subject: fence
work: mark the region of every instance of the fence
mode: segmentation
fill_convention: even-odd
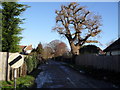
[[[75,61],[77,65],[91,66],[98,69],[103,69],[107,70],[112,71],[120,72],[120,58],[119,60],[120,56],[103,56],[89,55],[79,55],[81,56],[77,56]]]
[[[9,56],[13,54],[13,53],[4,52],[0,52],[0,81],[5,80],[9,80],[7,81],[12,80],[13,80],[14,74],[14,70],[9,66],[8,61]],[[24,63],[21,67],[17,69],[17,77],[23,76],[26,75],[26,71],[27,69],[25,61]]]

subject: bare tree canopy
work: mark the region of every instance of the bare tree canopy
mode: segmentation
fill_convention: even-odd
[[[56,57],[61,56],[65,53],[69,51],[68,50],[67,45],[63,42],[59,40],[54,40],[49,43],[45,45],[47,46],[44,47],[43,55],[44,59],[46,59]]]
[[[45,59],[52,58],[52,56],[53,52],[51,47],[47,46],[45,46],[44,48],[43,55],[44,60]]]
[[[98,41],[87,40],[91,37],[94,37],[102,31],[98,28],[101,26],[100,19],[101,21],[101,16],[97,15],[96,15],[92,13],[88,10],[86,10],[86,7],[80,6],[79,5],[79,4],[74,2],[73,4],[73,2],[71,3],[70,4],[66,6],[62,5],[61,8],[61,10],[56,10],[55,12],[57,16],[56,17],[56,26],[52,29],[58,32],[60,34],[65,36],[68,40],[71,47],[71,51],[73,55],[77,55],[79,54],[79,50],[82,45],[86,43],[97,43]]]
[[[50,46],[54,55],[54,57],[61,56],[68,51],[67,46],[65,43],[59,40],[54,40],[52,41],[48,44],[49,48]]]

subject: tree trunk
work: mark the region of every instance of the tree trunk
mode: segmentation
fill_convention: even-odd
[[[72,43],[70,44],[71,48],[71,51],[73,55],[79,55],[80,53],[79,52],[80,46],[75,46],[74,43]]]
[[[79,52],[80,46],[75,46],[74,43],[71,43],[70,45],[71,47],[71,51],[73,55],[72,54],[72,59],[71,63],[72,63],[76,64],[75,63],[76,56],[80,54]]]

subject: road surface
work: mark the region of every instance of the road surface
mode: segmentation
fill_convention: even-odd
[[[98,88],[98,89],[99,90],[99,88],[113,88],[115,86],[110,83],[104,82],[105,81],[96,80],[87,76],[82,75],[78,72],[66,66],[64,66],[63,62],[58,62],[50,60],[49,62],[48,60],[48,64],[44,64],[38,67],[40,68],[37,69],[42,69],[43,71],[39,73],[39,74],[36,79],[37,87],[35,88]]]

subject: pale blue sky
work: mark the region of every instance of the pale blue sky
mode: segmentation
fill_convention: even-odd
[[[22,32],[22,34],[23,38],[20,44],[23,45],[27,45],[32,44],[34,48],[35,47],[36,47],[39,42],[42,42],[43,44],[48,43],[53,40],[57,39],[61,40],[67,44],[68,45],[69,45],[67,39],[59,37],[61,36],[55,32],[52,31],[52,29],[55,25],[55,11],[56,9],[59,10],[61,5],[63,4],[65,5],[69,3],[70,2],[21,2],[19,3],[25,4],[31,6],[31,7],[24,12],[21,17],[27,19],[23,22],[25,22],[21,27],[26,29]],[[99,45],[101,44],[94,44],[104,49],[106,47],[106,43],[110,42],[110,41],[118,38],[118,3],[116,2],[79,2],[81,6],[86,6],[88,7],[86,8],[95,13],[97,13],[102,16],[102,22],[103,26],[101,26],[102,32],[100,35],[100,38],[94,38],[97,39],[104,45],[102,46]]]

